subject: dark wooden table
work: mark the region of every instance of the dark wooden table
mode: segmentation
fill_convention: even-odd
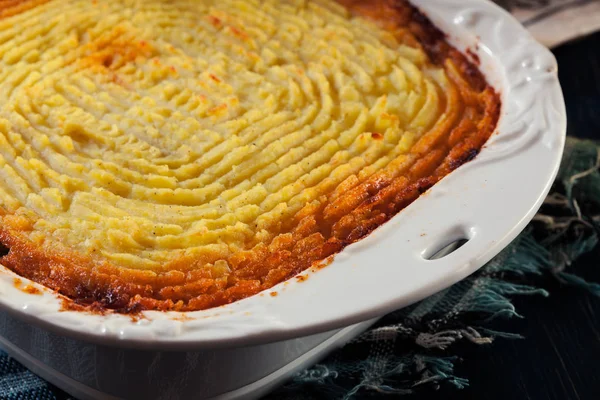
[[[503,330],[522,334],[526,338],[521,340],[500,339],[489,346],[460,345],[458,355],[464,359],[457,367],[457,375],[471,379],[471,386],[465,390],[443,389],[437,392],[424,393],[412,398],[445,399],[510,400],[514,399],[549,400],[600,400],[600,298],[578,289],[562,285],[550,277],[538,282],[551,293],[550,298],[532,297],[517,298],[515,302],[518,312],[526,318],[499,323]],[[561,80],[567,104],[569,121],[569,135],[600,140],[600,33],[555,49],[559,63]],[[600,247],[577,261],[575,267],[582,276],[591,281],[600,282]]]

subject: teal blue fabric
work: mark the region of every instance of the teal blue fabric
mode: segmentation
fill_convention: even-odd
[[[2,352],[0,352],[0,399],[5,400],[66,400],[70,398],[60,391],[52,387],[46,382],[29,371]]]

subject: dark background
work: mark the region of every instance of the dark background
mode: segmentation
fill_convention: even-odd
[[[537,282],[551,293],[549,298],[534,296],[515,299],[514,304],[524,319],[514,319],[501,323],[502,330],[522,334],[526,339],[516,340],[498,339],[492,345],[482,346],[459,344],[457,354],[464,360],[457,364],[456,375],[470,379],[470,387],[462,390],[447,387],[435,392],[426,392],[406,399],[458,399],[497,400],[520,399],[543,400],[577,400],[600,399],[600,298],[580,289],[562,285],[552,277]],[[561,46],[554,51],[559,63],[559,74],[566,100],[568,115],[568,134],[577,137],[600,140],[600,32],[584,39]],[[600,282],[600,247],[585,255],[574,264],[575,271],[589,281]]]

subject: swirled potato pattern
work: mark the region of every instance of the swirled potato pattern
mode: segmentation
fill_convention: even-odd
[[[494,129],[498,116],[499,99],[470,63],[441,40],[424,36],[428,28],[409,19],[417,12],[404,1],[337,2],[325,0],[119,0],[32,0],[0,2],[0,241],[8,250],[2,264],[79,302],[124,311],[147,309],[190,311],[225,304],[259,292],[316,265],[381,225],[450,171],[474,157]],[[435,58],[426,48],[438,48]]]

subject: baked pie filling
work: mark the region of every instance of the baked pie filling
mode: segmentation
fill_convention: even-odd
[[[450,46],[426,18],[404,0],[101,0],[0,0],[0,242],[7,250],[0,263],[22,276],[52,288],[81,305],[127,312],[149,309],[191,311],[226,304],[257,293],[321,263],[387,221],[445,175],[476,156],[497,125],[500,99],[471,62]]]

